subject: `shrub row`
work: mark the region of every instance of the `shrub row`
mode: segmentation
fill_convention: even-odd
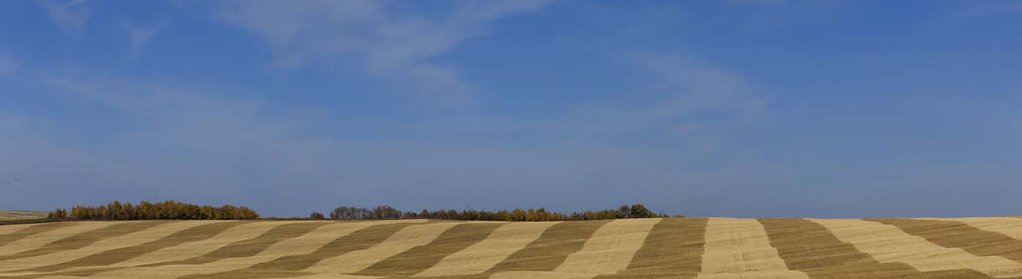
[[[243,206],[224,205],[219,207],[204,205],[197,205],[174,201],[167,201],[155,203],[143,201],[136,205],[129,203],[122,203],[114,200],[106,205],[94,206],[76,206],[71,209],[70,214],[65,209],[57,209],[50,213],[50,219],[93,220],[165,220],[169,219],[180,220],[249,220],[259,218],[259,214],[253,210]]]
[[[341,206],[330,212],[329,217],[336,220],[369,220],[392,219],[425,219],[458,220],[511,221],[554,221],[587,220],[621,219],[626,218],[648,218],[667,217],[666,215],[655,213],[641,204],[624,205],[616,209],[611,209],[596,211],[587,211],[566,213],[551,211],[542,208],[536,208],[492,211],[478,210],[439,210],[431,211],[425,209],[419,212],[408,211],[404,212],[389,206],[378,206],[371,209],[351,206]],[[311,219],[325,219],[324,214],[314,211],[310,216]]]
[[[440,210],[402,211],[386,205],[369,208],[346,206],[337,207],[329,213],[329,219],[338,220],[423,219],[497,221],[550,221],[595,220],[633,218],[648,218],[667,217],[667,215],[655,213],[640,203],[631,205],[624,205],[618,208],[595,211],[586,211],[566,213],[537,208],[492,211],[480,210]],[[247,207],[228,205],[217,207],[206,205],[197,205],[174,201],[167,201],[155,203],[144,201],[136,204],[114,201],[105,205],[95,206],[75,206],[69,212],[64,209],[57,209],[49,213],[49,219],[58,220],[194,220],[244,220],[259,219],[259,214]],[[322,220],[328,217],[318,212],[312,212],[310,219]]]

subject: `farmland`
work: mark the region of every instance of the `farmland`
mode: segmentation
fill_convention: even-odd
[[[988,218],[825,219],[650,218],[559,222],[471,222],[408,220],[358,221],[115,221],[64,222],[0,226],[0,278],[444,278],[879,278],[930,277],[953,278],[1022,278],[1022,217],[992,217]]]
[[[47,217],[47,212],[39,211],[29,211],[7,210],[0,210],[0,221],[22,220],[41,219]]]

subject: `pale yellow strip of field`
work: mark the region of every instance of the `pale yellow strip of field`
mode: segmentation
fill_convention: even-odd
[[[489,279],[510,279],[533,278],[556,279],[589,279],[594,277],[596,275],[588,274],[561,272],[543,271],[508,271],[506,272],[499,272],[490,276]]]
[[[0,256],[10,255],[39,248],[51,243],[73,235],[98,229],[114,224],[113,222],[93,222],[75,222],[76,224],[72,226],[58,228],[32,235],[6,244],[0,247]]]
[[[115,237],[103,239],[82,248],[61,251],[48,254],[31,257],[14,259],[5,261],[0,261],[0,272],[39,267],[66,262],[105,251],[138,245],[165,237],[179,231],[207,223],[196,221],[194,222],[170,222],[164,223],[139,231]]]
[[[408,221],[401,220],[397,221],[351,222],[336,223],[325,225],[301,236],[284,240],[274,244],[252,257],[227,258],[208,263],[196,265],[170,265],[150,267],[136,267],[98,273],[92,276],[99,278],[148,278],[157,279],[164,278],[168,279],[181,277],[186,275],[215,273],[247,268],[260,263],[270,261],[285,256],[307,254],[311,253],[333,240],[363,228],[373,225]],[[283,222],[271,222],[283,224]]]
[[[615,220],[599,228],[585,243],[582,249],[566,258],[564,262],[553,271],[558,272],[597,275],[614,273],[627,268],[635,254],[641,247],[652,228],[663,219],[657,218],[644,218],[640,219],[625,219]]]
[[[485,239],[443,259],[432,267],[416,275],[419,276],[463,275],[483,273],[541,236],[546,229],[560,222],[517,222],[504,225],[497,229]]]
[[[799,271],[789,270],[775,248],[770,245],[770,241],[762,224],[754,219],[716,218],[709,218],[706,227],[704,253],[702,257],[701,271],[696,278],[809,278],[806,274]]]
[[[957,221],[978,229],[1000,233],[1019,240],[1022,240],[1022,218],[1010,217],[971,217],[969,218],[920,218],[922,219],[944,221]]]
[[[383,277],[365,276],[354,275],[336,274],[314,274],[310,275],[295,277],[290,277],[290,279],[374,279],[381,278]],[[48,276],[44,277],[40,277],[39,279],[83,279],[83,277],[75,276]],[[85,277],[84,278],[100,279],[107,278],[120,278],[118,277],[108,277],[104,275],[95,276]],[[514,277],[517,278],[525,278],[523,277]],[[141,278],[149,278],[148,276]]]
[[[410,226],[397,232],[384,241],[368,249],[355,251],[335,257],[325,259],[304,270],[308,272],[337,274],[344,273],[352,273],[360,271],[371,266],[375,263],[415,247],[428,244],[449,228],[462,223],[463,222],[441,222]]]
[[[290,277],[290,279],[371,279],[382,278],[384,277],[366,276],[359,275],[337,274],[312,274],[314,275],[309,275],[297,277]]]
[[[879,262],[901,262],[909,265],[921,271],[935,271],[959,269],[972,269],[994,277],[1011,276],[1022,276],[1022,264],[1002,257],[990,256],[977,256],[957,248],[948,248],[937,245],[923,238],[906,233],[896,226],[856,219],[808,219],[825,227],[840,240],[853,245],[859,250],[872,256]]]
[[[121,262],[111,265],[111,267],[131,267],[157,263],[183,260],[206,254],[213,251],[236,242],[242,241],[254,238],[278,226],[300,222],[298,221],[276,221],[272,222],[253,222],[241,225],[227,230],[209,239],[186,243],[179,245],[155,251]],[[71,271],[92,270],[97,269],[97,267],[73,267],[63,271]],[[22,275],[37,274],[41,272],[27,272],[16,275]]]
[[[28,227],[31,226],[38,225],[36,224],[18,224],[14,225],[0,225],[0,235],[4,235],[13,233],[20,230]]]
[[[158,250],[115,264],[114,266],[137,266],[151,264],[184,260],[209,253],[216,250],[233,243],[243,241],[254,238],[278,226],[288,224],[296,223],[299,221],[276,221],[272,222],[262,221],[258,221],[237,226],[224,231],[208,239],[186,243]]]

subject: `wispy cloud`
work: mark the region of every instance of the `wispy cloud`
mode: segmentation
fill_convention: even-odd
[[[646,76],[641,85],[626,94],[644,94],[649,101],[628,105],[592,103],[581,106],[571,113],[563,124],[563,129],[577,131],[582,137],[619,137],[635,133],[646,139],[652,134],[677,140],[688,141],[711,148],[720,144],[725,138],[714,135],[750,123],[767,112],[767,97],[747,78],[709,62],[688,56],[677,54],[648,53],[623,56],[623,64]]]
[[[980,17],[1003,16],[1012,16],[1022,14],[1022,3],[1014,1],[994,1],[984,2],[967,2],[968,6],[958,11],[955,16],[970,18]]]
[[[154,36],[161,31],[167,28],[168,24],[164,23],[146,26],[128,21],[124,21],[122,25],[128,33],[130,41],[130,47],[128,55],[129,58],[135,58],[139,56]]]
[[[71,0],[67,1],[53,0],[45,0],[41,2],[46,9],[51,19],[58,28],[63,32],[77,34],[83,30],[89,18],[89,14],[88,10],[90,3],[86,0]]]
[[[280,109],[268,109],[258,99],[222,99],[199,89],[89,76],[55,75],[42,82],[90,107],[100,107],[137,124],[103,133],[101,143],[83,147],[59,132],[66,125],[75,125],[74,119],[52,124],[30,115],[0,115],[0,128],[16,136],[0,138],[0,170],[18,174],[22,181],[6,186],[8,190],[20,193],[18,200],[0,195],[0,203],[19,206],[31,204],[53,207],[70,204],[103,202],[107,200],[176,199],[205,203],[239,203],[267,209],[266,214],[305,214],[307,210],[328,208],[341,204],[393,204],[407,209],[463,207],[494,208],[528,206],[576,209],[613,206],[620,202],[641,201],[663,208],[679,201],[696,208],[703,193],[694,193],[689,189],[659,190],[658,198],[645,197],[643,193],[681,181],[696,185],[714,185],[744,181],[743,177],[766,170],[730,169],[695,171],[660,168],[686,158],[591,142],[553,142],[536,145],[485,143],[446,145],[430,141],[416,142],[375,139],[370,141],[346,139],[344,132],[326,133],[317,128],[324,119]],[[493,197],[523,192],[545,192],[513,200],[500,200]],[[630,185],[636,191],[618,192],[620,185]],[[577,196],[582,191],[593,195]],[[463,193],[451,198],[451,192]]]
[[[471,84],[460,77],[456,71],[432,60],[465,41],[486,34],[488,25],[497,20],[535,10],[544,6],[548,1],[525,0],[521,1],[484,1],[460,2],[447,13],[437,16],[410,14],[391,9],[384,1],[237,1],[225,6],[220,15],[229,22],[265,39],[276,53],[276,65],[286,68],[299,67],[315,60],[336,62],[354,60],[363,62],[367,72],[380,78],[410,82],[412,91],[439,96],[458,102],[470,101]]]
[[[734,73],[700,60],[682,56],[673,56],[653,55],[636,57],[637,66],[651,74],[657,87],[667,92],[671,92],[671,97],[651,111],[652,115],[658,117],[676,117],[702,113],[725,112],[741,115],[757,114],[764,112],[766,101],[762,95],[758,95],[746,79]]]
[[[328,136],[313,134],[303,127],[307,117],[300,114],[269,114],[259,100],[245,99],[222,99],[205,96],[204,91],[141,82],[92,77],[57,75],[43,81],[74,102],[102,108],[109,113],[123,116],[143,125],[121,128],[102,134],[102,144],[82,146],[73,143],[77,140],[45,127],[75,125],[74,121],[48,124],[32,116],[0,115],[0,126],[18,135],[0,139],[0,152],[6,160],[0,160],[0,169],[19,173],[23,178],[19,187],[46,187],[58,189],[64,193],[49,200],[53,205],[100,202],[104,199],[138,200],[143,199],[179,199],[210,203],[228,202],[269,205],[277,198],[298,195],[314,196],[316,192],[333,196],[331,188],[339,178],[331,168],[343,167],[346,156],[340,145]],[[91,190],[110,193],[104,197],[90,194]],[[283,185],[303,185],[296,188],[284,191]],[[50,158],[61,158],[58,163]]]
[[[0,52],[0,77],[11,75],[15,73],[21,66],[22,62],[14,57],[3,52]]]

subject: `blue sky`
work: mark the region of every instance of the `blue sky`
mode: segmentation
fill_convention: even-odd
[[[665,212],[699,216],[812,216],[816,217],[1009,215],[1022,213],[1022,109],[1022,2],[1004,1],[519,1],[0,1],[0,191],[0,208],[41,210],[114,200],[182,200],[197,203],[249,205],[266,215],[302,215],[339,206],[389,204],[402,209],[544,207],[559,210],[599,209],[638,201]]]

